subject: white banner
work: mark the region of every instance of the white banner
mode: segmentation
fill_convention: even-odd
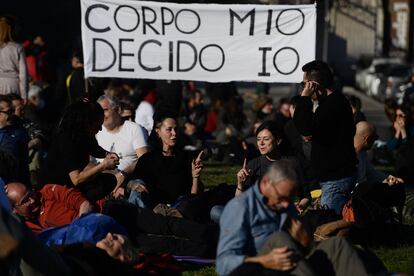
[[[185,4],[123,0],[81,0],[82,14],[82,37],[86,77],[107,77],[188,80],[216,82],[238,81],[281,82],[298,82],[302,80],[301,67],[306,63],[315,59],[316,5],[228,5],[206,4]]]

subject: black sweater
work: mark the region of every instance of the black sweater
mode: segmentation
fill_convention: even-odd
[[[322,182],[336,180],[349,176],[356,171],[356,167],[357,161],[353,144],[353,139],[355,132],[355,127],[351,107],[344,95],[338,92],[334,92],[320,101],[315,113],[312,112],[313,105],[310,97],[300,97],[296,107],[293,119],[298,130],[304,136],[312,135],[312,142],[311,161],[313,170],[318,180]]]
[[[146,153],[139,158],[133,174],[133,178],[138,178],[144,181],[149,192],[149,195],[153,204],[156,205],[159,203],[173,203],[177,200],[179,196],[190,194],[192,185],[191,156],[186,151],[177,150],[174,156],[164,156],[160,150],[155,149],[152,151]]]

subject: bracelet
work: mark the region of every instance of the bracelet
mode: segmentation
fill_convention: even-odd
[[[125,171],[121,170],[118,172],[123,176],[125,177],[123,178],[127,178],[128,175]]]
[[[243,192],[244,190],[241,188],[237,187],[237,191],[238,190]]]

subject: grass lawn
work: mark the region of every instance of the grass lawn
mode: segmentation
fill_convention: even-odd
[[[400,235],[407,238],[402,238],[404,244],[398,246],[388,247],[383,247],[371,248],[375,253],[383,262],[389,271],[396,272],[401,272],[409,274],[413,272],[414,258],[414,227],[406,226],[401,229],[400,233],[396,233],[396,235]],[[234,184],[236,181],[236,174],[240,168],[240,166],[233,166],[211,163],[206,163],[202,175],[203,181],[207,188],[223,183]],[[213,266],[203,267],[194,267],[188,266],[183,274],[184,276],[207,275],[216,275],[215,270]]]

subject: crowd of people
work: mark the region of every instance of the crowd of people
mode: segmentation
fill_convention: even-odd
[[[381,262],[369,251],[353,245],[383,242],[402,222],[401,211],[405,201],[405,185],[413,179],[414,151],[413,106],[409,103],[386,102],[385,111],[392,124],[392,134],[386,149],[390,162],[395,162],[395,176],[376,170],[367,154],[378,137],[374,126],[366,120],[358,97],[348,97],[334,89],[334,73],[326,62],[312,61],[304,65],[301,93],[289,99],[283,98],[275,105],[267,90],[260,87],[250,95],[253,101],[252,109],[245,110],[245,97],[239,94],[235,83],[208,83],[201,86],[191,81],[101,79],[84,79],[82,51],[74,50],[70,62],[71,68],[56,74],[48,62],[46,42],[40,35],[19,45],[13,37],[13,18],[0,16],[0,244],[0,273],[14,275],[106,275],[110,273],[124,275],[168,274],[175,275],[181,272],[176,260],[183,256],[191,256],[190,260],[215,260],[217,273],[221,275],[277,275],[287,273],[295,275],[386,275],[387,271]],[[206,190],[202,177],[206,161],[240,166],[232,184],[208,183],[210,188]],[[320,196],[313,195],[313,190],[320,191]]]

